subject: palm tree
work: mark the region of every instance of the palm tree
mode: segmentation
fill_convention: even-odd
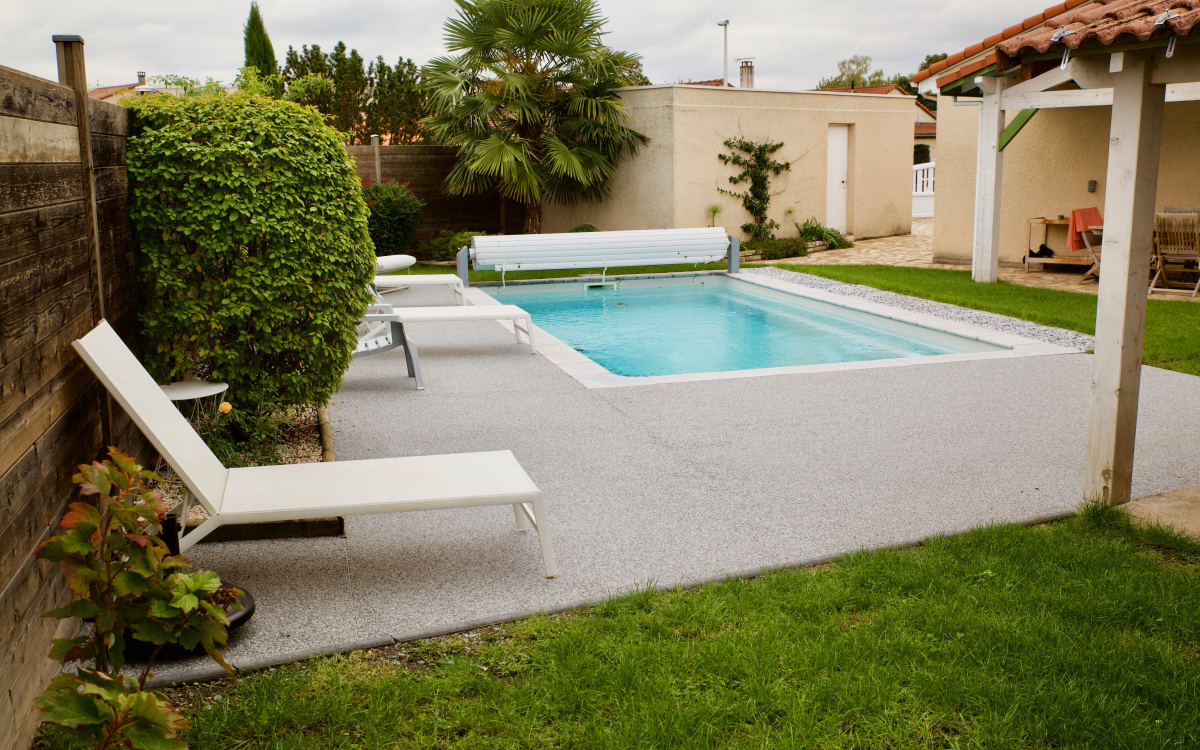
[[[433,140],[458,147],[459,161],[443,183],[449,194],[463,195],[498,188],[501,194],[526,206],[525,233],[539,233],[546,199],[565,204],[581,199],[603,199],[619,159],[649,141],[645,136],[625,126],[629,116],[613,92],[629,82],[640,57],[602,46],[604,20],[594,0],[456,0],[460,13],[445,24],[447,49],[462,54],[434,59],[421,72],[434,114],[425,121]]]

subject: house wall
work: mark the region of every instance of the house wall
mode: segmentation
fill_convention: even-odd
[[[1025,254],[1029,217],[1068,215],[1072,209],[1094,206],[1104,211],[1110,107],[1042,109],[1004,151],[1000,246],[1000,263],[1019,264]],[[953,105],[949,96],[939,100],[937,182],[933,250],[935,262],[970,264],[972,251],[978,107]],[[1195,177],[1200,166],[1200,102],[1175,102],[1166,104],[1157,206],[1200,206],[1200,181]],[[1066,227],[1050,227],[1048,245],[1057,252],[1066,252]],[[1088,180],[1097,180],[1096,193],[1087,192]],[[1033,246],[1040,241],[1040,227],[1034,226]]]
[[[564,231],[587,220],[603,230],[694,227],[708,225],[707,205],[720,202],[726,209],[717,222],[744,240],[740,225],[751,220],[738,199],[718,192],[718,188],[745,189],[745,185],[731,186],[726,179],[740,171],[719,161],[716,155],[728,152],[722,141],[739,136],[756,141],[770,140],[786,144],[775,156],[777,160],[793,162],[791,170],[771,179],[773,195],[769,216],[784,227],[783,235],[794,232],[783,211],[795,206],[798,221],[814,215],[824,223],[826,205],[826,141],[829,124],[851,124],[849,232],[859,237],[905,234],[911,229],[912,98],[873,95],[757,90],[721,90],[708,87],[662,86],[623,90],[621,97],[631,116],[630,126],[653,139],[636,157],[622,161],[613,180],[611,198],[603,202],[547,207],[544,232]]]
[[[84,218],[83,183],[73,90],[0,66],[0,452],[0,750],[28,747],[37,723],[32,703],[59,669],[47,656],[52,638],[69,636],[79,624],[41,616],[71,599],[60,569],[33,557],[38,545],[55,532],[68,502],[78,496],[71,479],[77,465],[99,457],[104,446],[101,431],[102,388],[69,344],[92,328],[99,314],[92,296],[90,253]],[[135,274],[135,249],[128,211],[129,185],[125,163],[125,143],[130,126],[128,109],[89,99],[106,316],[134,350],[142,295]],[[112,443],[144,461],[147,444],[119,407],[114,406]]]

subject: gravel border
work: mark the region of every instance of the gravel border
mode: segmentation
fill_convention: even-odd
[[[869,286],[849,284],[818,276],[775,268],[743,268],[744,273],[760,274],[776,280],[847,296],[851,296],[913,312],[926,314],[939,318],[989,328],[997,331],[1026,337],[1047,343],[1077,349],[1081,351],[1094,348],[1094,340],[1092,336],[1069,330],[1040,325],[1029,321],[880,290]]]

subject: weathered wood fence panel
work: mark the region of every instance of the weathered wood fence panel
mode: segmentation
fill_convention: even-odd
[[[522,204],[504,198],[504,227],[501,226],[501,197],[495,191],[469,196],[447,196],[442,191],[442,183],[456,163],[456,148],[440,146],[404,145],[406,146],[380,146],[382,180],[406,183],[414,194],[426,203],[423,223],[414,235],[413,250],[417,243],[436,237],[443,230],[520,234],[525,220]],[[374,182],[380,180],[375,173],[373,146],[349,146],[348,151],[355,160],[358,177]]]
[[[51,639],[66,635],[78,625],[41,617],[43,613],[67,600],[66,584],[58,569],[33,558],[37,545],[54,532],[68,502],[76,495],[70,479],[76,467],[102,454],[101,409],[103,391],[69,344],[94,326],[89,243],[85,221],[75,95],[73,89],[0,66],[0,750],[28,747],[37,721],[31,705],[58,668],[47,656]],[[135,249],[128,213],[128,178],[125,166],[125,140],[131,130],[127,109],[90,100],[89,107],[105,302],[108,319],[127,341],[134,345],[141,294],[135,278]],[[145,459],[145,441],[118,407],[114,412],[112,443]]]

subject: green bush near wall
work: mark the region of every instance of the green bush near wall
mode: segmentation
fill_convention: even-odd
[[[377,257],[408,253],[412,235],[421,225],[424,203],[411,192],[405,184],[396,182],[374,182],[363,188],[363,196],[370,213],[368,227]]]
[[[279,405],[324,403],[339,387],[356,343],[356,322],[368,303],[367,283],[373,274],[375,259],[361,187],[341,134],[327,125],[314,109],[246,93],[180,97],[155,96],[132,99],[136,134],[128,140],[128,167],[133,187],[130,213],[140,242],[142,274],[149,287],[146,308],[141,315],[146,340],[146,367],[162,383],[188,376],[228,382],[234,420],[253,433]]]

